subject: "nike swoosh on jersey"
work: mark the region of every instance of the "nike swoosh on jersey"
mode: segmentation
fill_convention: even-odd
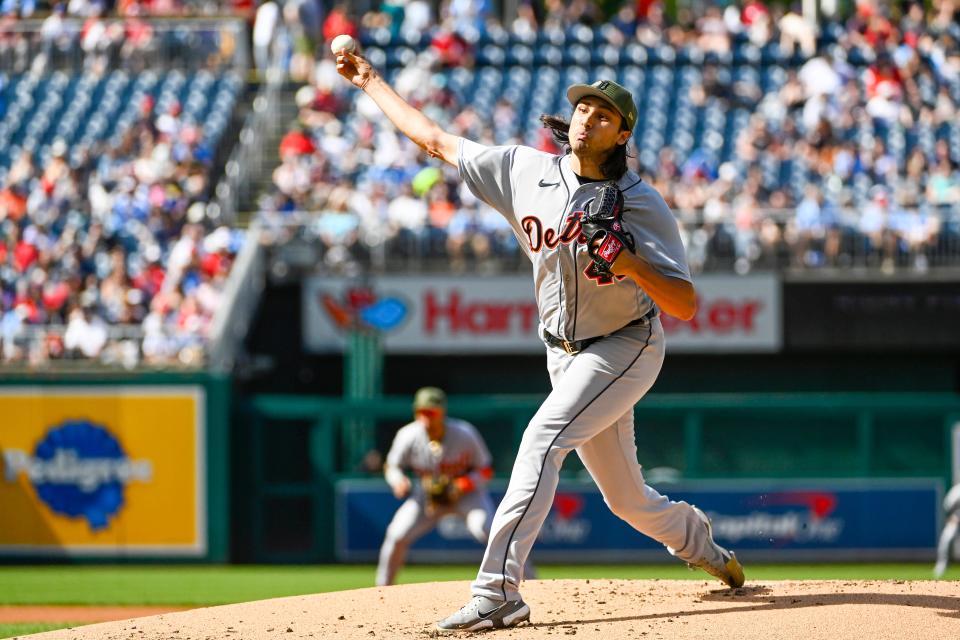
[[[544,182],[543,179],[540,179],[538,185],[539,187],[543,187],[558,186],[559,184],[559,180],[558,182],[548,183]]]

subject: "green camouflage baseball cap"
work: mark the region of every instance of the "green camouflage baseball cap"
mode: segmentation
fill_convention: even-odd
[[[638,111],[632,95],[626,88],[611,80],[599,80],[590,85],[582,84],[571,85],[567,90],[567,97],[571,105],[576,106],[581,99],[588,96],[594,96],[602,99],[614,106],[624,119],[629,130],[633,130],[637,121]]]
[[[447,401],[444,391],[436,387],[425,387],[418,390],[415,395],[413,405],[413,409],[415,412],[421,409],[430,408],[438,408],[445,409]]]

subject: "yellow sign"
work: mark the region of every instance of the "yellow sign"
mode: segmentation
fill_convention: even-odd
[[[112,556],[116,555],[201,556],[206,552],[206,512],[204,395],[202,387],[186,386],[156,387],[129,386],[39,387],[0,387],[0,553]]]

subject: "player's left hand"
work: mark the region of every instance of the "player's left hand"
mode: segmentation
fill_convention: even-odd
[[[603,185],[590,205],[581,223],[582,242],[586,243],[588,254],[594,262],[598,271],[603,274],[612,275],[612,266],[622,251],[626,249],[632,252],[634,248],[633,236],[623,227],[622,218],[624,203],[623,194],[613,182]]]

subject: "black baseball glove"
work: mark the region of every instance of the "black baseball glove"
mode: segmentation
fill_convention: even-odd
[[[456,485],[449,476],[443,475],[431,476],[433,475],[423,476],[422,485],[426,501],[427,511],[432,512],[440,508],[452,505],[458,500],[459,494]]]
[[[586,243],[588,254],[594,262],[594,270],[600,275],[612,277],[611,267],[621,252],[625,248],[632,252],[635,246],[633,237],[623,225],[622,218],[624,203],[623,195],[614,182],[608,182],[601,187],[596,196],[590,203],[581,223],[582,242]]]

